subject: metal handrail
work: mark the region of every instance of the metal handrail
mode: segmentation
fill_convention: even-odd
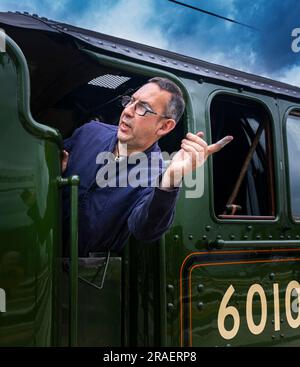
[[[70,277],[70,296],[69,300],[70,304],[69,321],[69,346],[77,346],[78,320],[78,188],[80,180],[79,176],[75,175],[67,178],[58,177],[58,183],[60,187],[67,185],[71,187],[70,212],[70,256],[71,260]]]
[[[222,248],[225,246],[232,246],[239,245],[237,246],[258,245],[263,246],[263,245],[284,246],[300,246],[300,240],[254,240],[256,239],[250,240],[239,240],[241,241],[235,240],[223,240],[219,239],[219,240],[213,242],[210,247]]]

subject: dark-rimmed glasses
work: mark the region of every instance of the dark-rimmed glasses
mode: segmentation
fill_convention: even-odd
[[[161,115],[153,111],[143,103],[134,99],[133,97],[127,96],[122,96],[121,101],[121,103],[124,108],[129,106],[135,103],[134,109],[135,113],[139,115],[140,116],[145,116],[147,113],[152,114],[165,118],[169,118],[169,117],[165,115]]]

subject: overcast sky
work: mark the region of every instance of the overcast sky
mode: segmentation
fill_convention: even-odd
[[[181,0],[181,2],[203,9],[248,25],[257,29],[257,30],[208,15],[203,13],[174,3],[168,0],[15,0],[0,0],[0,11],[26,11],[88,29],[188,55],[207,61],[216,63],[290,83],[300,87],[300,53],[293,52],[291,46],[293,40],[292,33],[293,29],[300,28],[300,0]]]

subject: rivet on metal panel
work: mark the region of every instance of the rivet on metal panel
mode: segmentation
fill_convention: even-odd
[[[198,302],[197,307],[199,310],[202,310],[204,306],[203,302]]]
[[[179,239],[179,235],[174,235],[174,240],[178,240]]]
[[[280,239],[284,239],[285,238],[284,235],[280,235]]]
[[[98,41],[96,42],[100,45],[103,45],[103,42],[102,41]]]
[[[164,58],[160,59],[164,62],[168,61]]]
[[[143,56],[143,53],[141,52],[136,53],[140,56]]]
[[[207,238],[206,234],[205,236],[204,234],[202,237],[203,240],[206,240]]]
[[[222,239],[222,236],[221,235],[217,235],[217,239]]]
[[[246,236],[245,234],[243,237],[244,240],[247,240],[248,238],[247,234]]]
[[[269,275],[269,279],[272,280],[276,279],[275,278],[275,274],[274,273],[270,273]]]
[[[275,335],[273,335],[270,337],[274,340],[276,338]]]
[[[284,338],[284,334],[280,334],[280,337],[283,338]]]
[[[197,80],[199,84],[200,84],[204,83],[204,79],[202,78],[201,78]]]
[[[203,70],[207,73],[209,73],[209,70],[207,69]]]
[[[252,230],[252,226],[250,225],[249,225],[247,226],[247,230],[250,230],[248,231]]]
[[[296,235],[296,239],[299,239],[300,237],[300,235]]]
[[[270,235],[267,237],[271,240],[273,237],[274,236]]]
[[[258,239],[261,239],[261,235],[257,235],[256,238],[256,239],[260,240]]]
[[[199,70],[199,67],[197,66],[196,65],[195,70]]]
[[[176,61],[172,61],[173,64],[176,65],[177,65],[177,62]]]
[[[184,67],[188,68],[189,66],[186,64],[184,64]]]
[[[222,249],[223,248],[225,244],[223,240],[219,240],[218,239],[217,244],[215,247],[218,249]]]
[[[232,240],[235,239],[235,235],[233,234],[231,234],[230,237]]]
[[[117,48],[116,44],[112,44],[111,47],[113,48]]]
[[[150,56],[151,59],[155,59],[155,56],[151,55]]]
[[[173,303],[168,303],[167,305],[167,309],[169,312],[173,312],[174,308],[175,308]]]
[[[193,239],[193,235],[191,234],[188,236],[189,240],[192,240]]]
[[[198,284],[197,288],[198,292],[202,292],[204,288],[204,285],[202,284]]]
[[[205,226],[206,231],[210,231],[211,230],[211,226],[207,225],[208,226]]]
[[[172,284],[168,284],[167,286],[167,290],[169,293],[173,293],[174,291],[174,286]]]
[[[287,239],[291,239],[291,236],[289,235],[288,234]]]

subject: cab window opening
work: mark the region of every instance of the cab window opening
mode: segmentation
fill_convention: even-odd
[[[70,91],[62,98],[52,105],[47,107],[41,106],[33,112],[35,119],[59,130],[64,139],[72,135],[75,129],[92,120],[95,120],[114,125],[117,125],[123,108],[121,104],[121,97],[125,95],[132,95],[136,90],[147,82],[151,78],[147,77],[118,71],[109,70],[98,68],[93,75],[89,72],[84,83],[74,88],[70,87]],[[172,132],[158,141],[159,145],[162,151],[166,151],[170,154],[180,149],[180,143],[184,133],[184,125],[183,121],[179,121]],[[183,115],[181,120],[185,120]]]
[[[270,119],[266,110],[257,102],[227,95],[218,95],[212,101],[210,110],[211,122],[211,133],[213,142],[220,140],[223,136],[230,135],[234,136],[234,140],[218,153],[213,156],[213,178],[214,210],[217,217],[221,219],[275,219],[275,197],[274,176]]]

